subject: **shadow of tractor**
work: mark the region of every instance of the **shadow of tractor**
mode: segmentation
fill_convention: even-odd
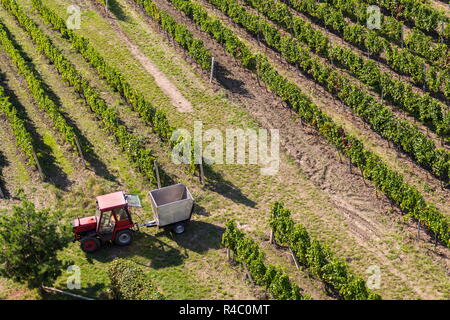
[[[100,250],[91,254],[85,254],[88,262],[93,264],[94,260],[104,263],[107,263],[119,258],[131,259],[135,262],[143,266],[156,269],[178,266],[183,264],[185,259],[189,257],[190,252],[202,253],[212,249],[216,249],[220,248],[221,237],[224,230],[223,228],[209,223],[198,221],[190,221],[186,226],[185,232],[181,235],[177,235],[168,230],[160,229],[154,234],[149,234],[150,229],[142,229],[135,233],[134,241],[131,245],[123,247],[118,246],[112,243],[105,243]]]

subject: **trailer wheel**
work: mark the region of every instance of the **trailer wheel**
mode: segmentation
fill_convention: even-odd
[[[82,238],[80,242],[80,246],[83,251],[88,253],[92,253],[96,251],[100,248],[100,242],[97,238],[91,237],[84,237],[86,238]]]
[[[125,246],[131,244],[131,243],[133,240],[133,235],[131,231],[129,230],[123,230],[118,232],[114,241],[115,243],[116,244],[120,246]]]
[[[185,229],[184,223],[179,223],[177,224],[173,227],[172,232],[176,234],[180,234],[184,233]]]

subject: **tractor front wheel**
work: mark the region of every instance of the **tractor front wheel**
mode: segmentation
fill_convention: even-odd
[[[120,246],[125,246],[131,244],[131,243],[133,240],[133,234],[131,230],[122,230],[117,233],[114,243]]]
[[[87,238],[82,238],[80,242],[80,246],[83,251],[88,253],[92,253],[96,251],[100,248],[101,245],[99,240],[97,238],[89,237],[85,237]]]

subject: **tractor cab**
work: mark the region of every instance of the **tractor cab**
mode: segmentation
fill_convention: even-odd
[[[138,195],[129,195],[121,191],[96,197],[97,203],[97,208],[95,216],[75,219],[73,222],[73,228],[75,239],[80,241],[82,250],[86,252],[93,252],[100,248],[101,244],[112,240],[115,244],[123,246],[131,244],[135,225],[132,219],[131,213],[129,207],[142,207]]]

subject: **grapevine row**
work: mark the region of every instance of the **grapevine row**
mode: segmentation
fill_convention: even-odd
[[[427,125],[441,137],[450,138],[450,114],[446,111],[446,106],[427,95],[423,96],[414,92],[410,86],[405,84],[401,81],[396,80],[388,73],[382,72],[378,66],[373,61],[364,59],[358,54],[349,49],[339,45],[332,45],[327,38],[319,30],[315,30],[300,18],[291,14],[286,5],[272,0],[263,1],[243,0],[248,4],[255,8],[262,14],[295,36],[296,39],[306,44],[308,48],[319,54],[332,63],[336,63],[349,71],[362,82],[380,94],[385,98],[423,123]],[[227,13],[241,19],[247,20],[255,17],[245,12],[245,8],[236,6],[237,2],[232,0],[233,7],[227,3]],[[224,2],[210,1],[216,5],[225,9]],[[258,19],[255,23],[261,24],[265,23],[262,19]],[[311,34],[316,34],[319,41],[315,41]],[[265,30],[269,28],[265,26],[257,30]],[[276,34],[273,30],[268,30],[272,33]],[[273,10],[274,6],[278,9]]]
[[[370,4],[377,5],[385,9],[397,18],[414,24],[418,28],[424,31],[433,32],[437,32],[438,34],[446,39],[450,39],[450,28],[449,19],[446,17],[444,12],[433,8],[430,4],[422,1],[412,0],[362,0]],[[442,21],[446,24],[443,29],[441,26]]]
[[[303,47],[292,37],[284,36],[274,27],[248,11],[234,0],[207,0],[222,10],[236,22],[242,25],[246,30],[255,35],[261,35],[267,44],[279,52],[289,62],[297,66],[306,73],[313,77],[315,81],[323,85],[326,90],[335,95],[356,114],[372,125],[370,126],[383,137],[400,147],[403,151],[407,153],[419,164],[430,171],[444,181],[448,181],[450,176],[450,154],[442,149],[437,149],[433,141],[408,122],[397,118],[389,108],[383,104],[377,102],[375,98],[352,83],[350,78],[343,74],[339,74],[335,69],[324,64],[318,59],[310,56],[309,50]]]
[[[384,53],[386,62],[393,70],[403,74],[409,75],[415,84],[424,86],[432,92],[440,92],[450,99],[450,68],[441,71],[439,66],[431,66],[427,68],[423,58],[413,55],[406,49],[401,49],[391,44],[385,39],[377,35],[375,31],[367,29],[360,25],[347,23],[338,10],[324,3],[317,5],[316,0],[285,0],[286,4],[298,11],[311,16],[336,32],[346,41],[366,50],[371,54],[381,57],[381,53]]]
[[[264,254],[257,243],[238,229],[234,221],[231,220],[226,223],[226,229],[222,236],[222,244],[233,253],[233,259],[240,264],[246,267],[251,277],[258,285],[263,286],[272,294],[275,299],[280,300],[310,300],[309,295],[302,296],[299,288],[296,284],[291,282],[287,274],[281,268],[271,265],[264,264]]]
[[[378,34],[389,40],[391,40],[399,44],[403,43],[410,51],[423,57],[433,64],[444,67],[448,64],[448,48],[446,44],[433,42],[433,38],[425,34],[417,28],[413,28],[411,33],[405,37],[402,31],[404,27],[403,23],[393,17],[382,15],[381,29],[375,29]],[[370,12],[368,12],[369,5],[360,0],[351,0],[347,1],[335,0],[318,0],[328,4],[339,10],[337,16],[342,16],[341,21],[344,21],[343,16],[347,17],[359,25],[364,26],[369,19]]]
[[[203,68],[201,69],[210,70],[211,68],[211,61],[212,57],[210,51],[205,48],[202,40],[195,38],[191,32],[183,25],[178,23],[166,12],[156,7],[154,3],[141,0],[134,0],[138,5],[142,5],[146,13],[173,39],[182,47],[186,50],[189,55]],[[106,6],[106,0],[96,0],[102,4]]]
[[[90,44],[89,40],[77,34],[67,27],[65,21],[43,4],[41,0],[32,0],[33,6],[43,19],[45,23],[49,24],[52,28],[60,32],[64,38],[68,40],[76,51],[80,53],[89,64],[97,70],[97,71],[113,89],[120,93],[125,100],[132,106],[134,111],[137,111],[142,119],[151,125],[154,132],[158,134],[161,139],[165,141],[169,140],[174,129],[169,124],[166,114],[160,109],[155,108],[151,103],[147,101],[143,95],[132,87],[125,79],[121,72],[109,65],[106,61],[94,47]]]
[[[96,115],[100,117],[104,126],[116,139],[119,145],[125,152],[129,158],[138,168],[143,175],[152,181],[155,181],[153,170],[153,162],[155,158],[151,151],[146,149],[144,143],[139,139],[127,131],[126,127],[122,125],[114,109],[106,104],[97,91],[91,87],[86,79],[77,71],[72,63],[53,45],[51,41],[39,28],[20,8],[14,0],[1,0],[4,7],[13,15],[28,34],[39,49],[53,64],[64,80],[68,82],[85,100],[87,104]]]
[[[11,127],[13,134],[14,134],[17,146],[20,148],[27,158],[27,164],[31,166],[37,165],[36,164],[34,157],[33,140],[31,135],[26,128],[24,118],[23,120],[18,111],[10,101],[8,96],[6,95],[4,87],[0,84],[0,111],[5,114]],[[3,30],[0,22],[0,37]]]
[[[250,50],[231,30],[224,26],[219,19],[210,17],[208,13],[200,4],[185,0],[169,0],[172,4],[189,17],[205,32],[211,36],[224,47],[226,51],[240,61],[243,66],[255,74],[273,93],[277,95],[299,114],[302,119],[314,127],[355,165],[359,167],[364,177],[372,182],[380,190],[385,193],[392,202],[398,205],[403,212],[407,212],[410,216],[432,231],[446,246],[450,247],[449,221],[433,204],[427,203],[421,194],[414,186],[408,185],[400,174],[392,170],[384,163],[380,157],[365,149],[360,141],[353,136],[347,133],[305,95],[301,91],[299,87],[280,74],[268,61],[267,57],[262,53],[255,55]]]
[[[90,44],[89,40],[75,33],[66,27],[65,21],[49,8],[44,5],[41,0],[32,0],[32,4],[42,18],[44,22],[57,31],[72,44],[73,48],[83,56],[86,62],[96,69],[99,75],[104,78],[109,85],[115,90],[119,92],[122,96],[138,113],[141,118],[152,126],[154,132],[164,141],[174,143],[170,140],[174,129],[169,123],[166,115],[161,109],[157,109],[149,102],[145,98],[142,94],[133,88],[125,79],[121,72],[108,64],[102,55]],[[193,37],[186,27],[178,23],[171,17],[163,11],[151,6],[144,7],[154,17],[164,30],[180,44],[203,69],[210,70],[211,53],[204,46],[202,41]],[[195,158],[192,157],[190,163],[190,171],[195,172]]]
[[[45,90],[45,85],[32,65],[23,55],[23,53],[18,49],[5,25],[0,22],[0,43],[6,53],[14,64],[16,65],[19,72],[25,80],[32,95],[39,108],[46,112],[46,113],[52,121],[53,125],[61,134],[70,145],[76,150],[78,150],[77,139],[74,128],[69,124],[61,113],[60,109],[54,101],[48,95]]]
[[[331,249],[317,240],[312,238],[304,226],[294,223],[289,210],[284,208],[283,203],[276,202],[272,205],[270,217],[270,224],[273,234],[273,238],[279,245],[288,246],[296,257],[299,263],[305,267],[315,276],[331,287],[345,300],[378,300],[382,298],[379,295],[372,292],[367,288],[363,279],[352,273],[345,262],[335,256]]]
[[[3,175],[2,171],[6,164],[6,160],[1,150],[0,151],[0,198],[4,198],[5,196],[5,190],[3,189],[4,183]],[[2,103],[1,100],[0,103]]]

